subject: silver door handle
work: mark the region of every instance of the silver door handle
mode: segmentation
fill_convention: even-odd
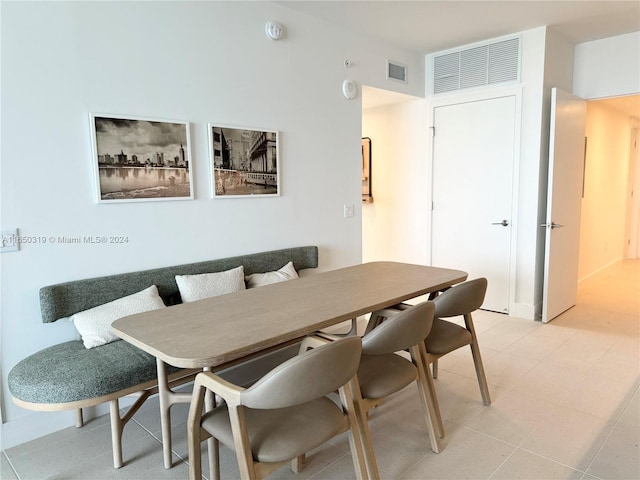
[[[505,226],[505,227],[509,225],[509,221],[505,219],[504,219],[500,222],[492,223],[492,225],[500,225]]]
[[[546,223],[539,225],[542,227],[554,229],[555,228],[560,228],[565,226],[563,225],[554,223],[553,221],[551,224]]]

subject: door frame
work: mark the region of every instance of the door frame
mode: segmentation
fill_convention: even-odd
[[[625,223],[625,236],[624,240],[628,242],[624,247],[623,258],[635,259],[640,257],[640,152],[640,126],[640,121],[632,117],[629,126],[630,137],[629,144],[629,165],[628,167],[629,175],[627,191],[627,209]],[[632,142],[635,146],[631,146]]]
[[[494,88],[484,88],[480,90],[474,90],[436,95],[428,98],[427,127],[432,132],[427,136],[428,140],[427,150],[428,152],[427,169],[429,176],[427,187],[428,188],[429,208],[427,208],[429,230],[428,243],[428,252],[429,264],[432,265],[432,240],[433,234],[432,221],[433,189],[434,143],[433,128],[436,108],[513,96],[515,100],[514,150],[513,155],[512,186],[511,219],[512,232],[510,240],[508,314],[518,316],[516,291],[517,253],[518,238],[520,234],[518,221],[519,201],[520,161],[522,117],[522,106],[523,88],[519,86],[505,86]]]

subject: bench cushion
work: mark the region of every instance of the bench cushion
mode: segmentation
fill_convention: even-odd
[[[93,399],[157,379],[156,358],[124,341],[120,340],[92,349],[86,349],[81,341],[70,341],[44,349],[22,360],[10,372],[8,378],[9,388],[13,397],[27,403],[58,404]],[[181,370],[168,365],[168,374]]]
[[[186,303],[221,295],[237,292],[245,289],[244,274],[243,265],[232,269],[220,272],[215,272],[192,275],[176,275],[175,280],[178,286],[182,302]]]
[[[299,277],[293,265],[293,262],[289,262],[278,270],[269,272],[252,274],[245,277],[247,288],[252,288],[294,279]]]
[[[71,319],[82,338],[83,343],[86,348],[94,348],[120,339],[112,332],[111,325],[114,321],[125,316],[141,313],[166,307],[158,293],[156,285],[152,285],[144,290],[99,306],[74,314]]]

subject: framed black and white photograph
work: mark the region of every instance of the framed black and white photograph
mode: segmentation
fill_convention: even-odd
[[[210,164],[212,189],[213,198],[272,196],[280,196],[278,131],[224,126],[209,123]]]
[[[193,187],[189,125],[185,122],[113,115],[90,114],[96,190],[98,202],[107,203],[193,199]]]
[[[372,142],[370,137],[362,137],[362,201],[365,203],[373,203],[372,186]]]

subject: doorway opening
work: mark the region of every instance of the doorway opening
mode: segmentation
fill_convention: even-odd
[[[640,95],[629,96],[587,101],[587,110],[585,168],[580,237],[579,282],[625,258],[638,258],[638,248],[640,201],[640,165],[638,127],[640,112]]]

